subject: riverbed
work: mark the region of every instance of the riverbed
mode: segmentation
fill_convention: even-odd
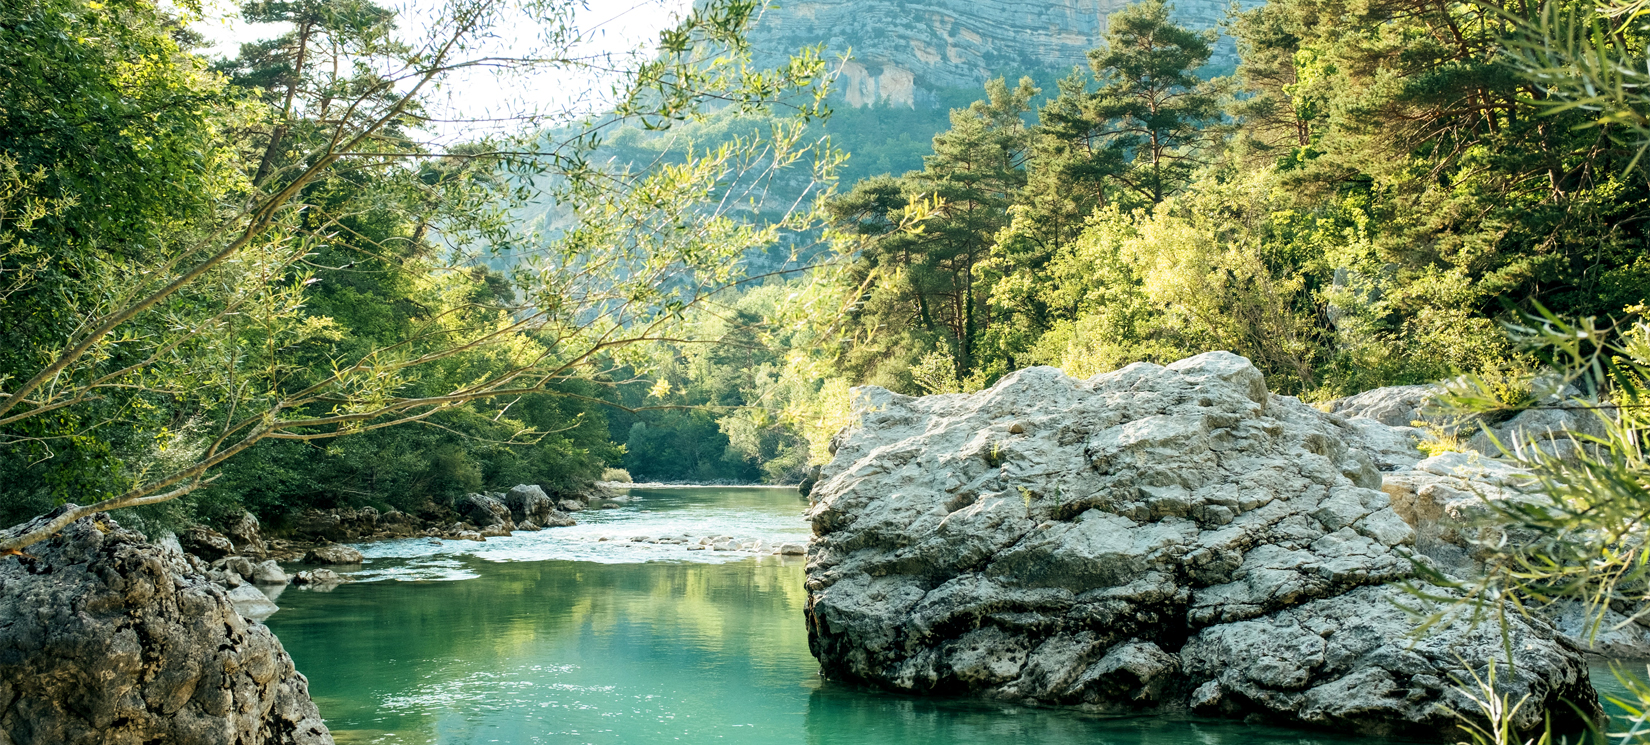
[[[427,744],[746,743],[753,745],[1207,745],[1370,743],[1374,740],[1220,721],[1156,716],[1100,717],[1067,711],[899,696],[822,681],[806,643],[802,557],[773,555],[772,548],[806,541],[805,504],[792,489],[676,488],[631,490],[635,499],[620,509],[579,513],[580,525],[473,542],[412,539],[356,545],[370,558],[349,582],[327,592],[290,588],[277,598],[282,610],[267,620],[310,683],[311,692],[339,743]],[[760,552],[706,548],[699,539],[715,536],[725,546],[761,544]],[[1594,681],[1615,688],[1602,667]]]

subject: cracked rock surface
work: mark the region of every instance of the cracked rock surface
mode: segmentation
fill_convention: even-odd
[[[1216,351],[1163,367],[1143,362],[1084,381],[1045,367],[1019,371],[984,392],[910,398],[878,388],[855,389],[859,428],[845,432],[812,497],[806,612],[811,648],[827,675],[907,692],[965,694],[1114,711],[1184,706],[1202,712],[1356,731],[1454,738],[1456,722],[1440,707],[1469,708],[1451,684],[1502,653],[1500,631],[1449,615],[1417,643],[1409,637],[1420,623],[1397,606],[1402,591],[1388,584],[1412,576],[1415,534],[1382,490],[1381,450],[1349,420],[1268,392],[1261,374],[1243,357]],[[1502,659],[1496,680],[1516,700],[1529,693],[1523,714],[1532,726],[1550,711],[1562,727],[1574,701],[1591,716],[1598,708],[1584,660],[1541,620],[1512,625],[1514,674]]]
[[[212,583],[183,554],[154,545],[102,515],[75,521],[56,537],[29,548],[30,557],[0,558],[0,745],[116,745],[154,743],[264,745],[329,745],[334,742],[309,696],[306,682],[269,628],[238,615],[222,587]]]

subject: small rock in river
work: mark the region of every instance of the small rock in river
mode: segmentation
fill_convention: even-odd
[[[350,547],[338,544],[329,544],[314,548],[307,553],[304,559],[306,563],[319,564],[358,564],[364,562],[364,556],[358,551]]]
[[[272,560],[268,560],[255,565],[251,578],[256,584],[283,585],[288,583],[288,577],[278,564]]]
[[[236,611],[245,618],[255,621],[261,621],[273,614],[279,609],[266,595],[251,585],[244,585],[232,589],[227,592],[227,598]]]

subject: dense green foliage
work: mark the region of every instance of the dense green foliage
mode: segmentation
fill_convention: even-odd
[[[1517,34],[1516,13],[1539,10],[1385,2],[1353,7],[1323,0],[1277,0],[1237,16],[1231,27],[1243,59],[1234,78],[1206,82],[1191,74],[1208,59],[1210,38],[1175,27],[1159,4],[1139,3],[1113,17],[1106,44],[1091,55],[1092,74],[1064,79],[1025,125],[1018,115],[1032,98],[1028,80],[1013,92],[999,82],[971,109],[953,111],[952,129],[938,136],[921,172],[862,181],[831,205],[839,229],[872,239],[840,281],[841,291],[860,293],[840,353],[845,376],[910,392],[980,386],[1027,364],[1052,364],[1084,376],[1142,359],[1163,362],[1217,347],[1254,358],[1278,389],[1316,398],[1521,364],[1494,319],[1538,300],[1563,316],[1618,314],[1644,297],[1650,265],[1645,243],[1646,178],[1629,166],[1637,148],[1613,140],[1587,108],[1552,109],[1546,92],[1521,73],[1504,40]],[[922,197],[942,200],[919,232],[891,230],[891,217]],[[1628,58],[1644,52],[1636,28],[1610,38]]]
[[[1231,19],[1241,62],[1231,77],[1206,78],[1214,35],[1179,28],[1161,3],[1142,2],[1116,14],[1087,69],[1058,80],[993,81],[983,92],[942,92],[939,107],[842,109],[831,120],[793,128],[750,104],[804,78],[651,66],[638,74],[658,91],[619,102],[620,127],[570,123],[512,142],[554,167],[510,160],[488,141],[418,156],[421,101],[396,98],[365,59],[419,59],[393,32],[395,14],[369,3],[252,3],[248,17],[292,22],[291,31],[210,66],[193,53],[181,22],[145,2],[52,1],[4,8],[0,98],[0,313],[29,322],[0,324],[0,385],[13,387],[75,341],[77,329],[161,285],[212,251],[249,208],[312,168],[343,121],[392,110],[354,156],[304,184],[236,259],[132,320],[59,383],[79,397],[40,398],[26,415],[2,413],[0,517],[15,520],[59,502],[132,489],[207,452],[208,434],[251,406],[347,418],[256,441],[174,512],[213,515],[251,505],[270,520],[308,505],[371,504],[415,509],[476,488],[530,480],[572,489],[611,465],[656,480],[789,481],[802,476],[845,417],[849,386],[871,383],[910,393],[974,390],[1026,365],[1052,364],[1078,376],[1220,348],[1250,356],[1279,390],[1317,399],[1466,372],[1503,376],[1533,363],[1506,340],[1497,319],[1538,302],[1562,316],[1623,315],[1650,287],[1633,81],[1598,59],[1643,57],[1643,31],[1631,22],[1577,37],[1588,8],[1275,0]],[[803,273],[822,253],[817,229],[786,233],[794,207],[819,194],[829,156],[812,173],[772,177],[819,135],[853,146],[842,187],[823,204],[836,262]],[[715,116],[685,116],[683,75],[746,90]],[[1557,69],[1593,70],[1602,82],[1567,89]],[[619,329],[650,345],[622,351],[604,340]],[[697,43],[666,35],[679,53]]]
[[[1274,0],[1231,19],[1241,62],[1230,78],[1203,79],[1213,37],[1177,27],[1161,3],[1139,3],[1114,16],[1088,70],[1046,86],[992,82],[979,102],[951,109],[949,128],[935,135],[919,169],[851,180],[827,205],[841,258],[833,269],[793,283],[792,310],[811,331],[795,336],[783,373],[745,405],[757,406],[811,441],[816,461],[832,431],[803,423],[839,419],[845,387],[870,383],[913,394],[979,389],[1017,368],[1046,363],[1083,377],[1142,360],[1163,363],[1211,349],[1228,349],[1254,359],[1276,389],[1319,401],[1384,385],[1430,382],[1464,372],[1509,379],[1535,362],[1507,340],[1500,322],[1538,302],[1563,317],[1632,315],[1650,286],[1645,170],[1634,165],[1644,141],[1636,74],[1610,60],[1644,58],[1644,33],[1632,12],[1600,27],[1586,3],[1439,5],[1396,0],[1351,6],[1331,0]],[[844,113],[874,120],[881,109]]]
[[[210,66],[192,50],[186,8],[175,17],[147,0],[68,1],[1,8],[0,146],[0,335],[0,518],[12,523],[69,500],[97,510],[156,504],[128,517],[138,524],[227,516],[249,507],[274,524],[301,508],[349,505],[427,510],[466,492],[532,481],[553,489],[582,489],[621,457],[608,435],[603,403],[624,397],[606,373],[651,359],[627,347],[678,337],[682,314],[741,280],[740,260],[811,224],[806,208],[742,211],[722,197],[784,176],[810,193],[836,161],[798,136],[819,110],[822,63],[807,52],[769,71],[749,65],[741,34],[758,5],[742,0],[706,2],[663,33],[652,57],[572,55],[576,4],[552,0],[452,2],[403,35],[395,12],[368,2],[253,2],[243,9],[248,19],[288,23],[291,30]],[[425,89],[480,63],[500,70],[625,73],[608,116],[518,114],[519,130],[450,146],[431,134]],[[610,123],[662,130],[707,124],[710,99],[734,119],[761,117],[766,131],[711,143],[676,144],[650,164],[594,163],[590,155]],[[494,28],[526,17],[539,24],[538,48],[512,58],[486,48]],[[529,202],[566,204],[567,223],[544,233],[511,217]],[[6,540],[10,551],[50,534],[49,528]],[[780,99],[797,121],[767,115]],[[502,273],[485,260],[500,254],[513,257]]]

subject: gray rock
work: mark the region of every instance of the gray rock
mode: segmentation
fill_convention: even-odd
[[[229,556],[212,563],[212,567],[236,574],[244,581],[252,581],[255,571],[255,565],[250,559],[240,556]]]
[[[809,496],[813,488],[818,482],[823,469],[823,465],[815,465],[808,470],[807,474],[798,485],[798,491],[804,497]]]
[[[1350,425],[1365,430],[1366,445],[1378,452],[1408,454],[1395,438],[1417,440],[1428,436],[1424,431],[1409,429],[1412,424],[1421,422],[1460,439],[1467,450],[1493,457],[1501,456],[1504,450],[1515,453],[1537,450],[1568,459],[1575,454],[1586,436],[1600,436],[1604,428],[1597,414],[1583,409],[1587,404],[1573,388],[1562,389],[1540,399],[1539,406],[1549,407],[1525,410],[1506,422],[1488,424],[1489,420],[1468,416],[1447,416],[1432,409],[1434,401],[1444,391],[1438,384],[1381,388],[1329,402],[1324,409],[1349,420]],[[1398,457],[1382,470],[1389,470],[1409,464]],[[1362,422],[1379,423],[1394,429],[1384,430]]]
[[[799,544],[788,543],[780,545],[778,553],[782,555],[804,555],[806,552],[806,546]]]
[[[358,564],[364,562],[364,556],[361,552],[348,546],[337,544],[330,544],[313,548],[306,554],[304,559],[305,563],[338,565],[347,564]]]
[[[1411,468],[1428,456],[1418,447],[1430,437],[1424,430],[1407,426],[1388,426],[1374,419],[1360,418],[1343,419],[1346,428],[1343,432],[1348,445],[1362,450],[1367,454],[1378,469],[1384,472]]]
[[[556,508],[555,503],[540,486],[523,484],[513,487],[504,498],[504,503],[515,522],[532,521],[542,526],[545,522],[545,517]]]
[[[1445,735],[1459,723],[1438,704],[1461,712],[1477,710],[1452,682],[1452,675],[1470,681],[1463,659],[1480,678],[1486,677],[1488,660],[1499,659],[1496,677],[1500,693],[1541,704],[1520,709],[1517,724],[1526,731],[1541,727],[1544,712],[1562,720],[1569,711],[1563,700],[1596,703],[1584,660],[1566,647],[1553,644],[1553,632],[1543,623],[1512,614],[1507,628],[1516,665],[1509,668],[1499,626],[1471,623],[1469,608],[1448,613],[1437,632],[1414,639],[1415,619],[1398,605],[1416,602],[1395,586],[1359,588],[1343,595],[1317,600],[1266,617],[1200,629],[1181,650],[1180,658],[1189,677],[1215,686],[1194,697],[1194,707],[1209,713],[1261,712],[1264,716],[1378,736],[1411,732],[1420,727]]]
[[[1081,382],[1048,367],[1020,370],[985,392],[909,398],[877,388],[854,389],[858,427],[846,435],[814,491],[805,590],[810,645],[826,675],[913,693],[956,693],[1116,710],[1187,706],[1224,714],[1372,732],[1453,737],[1457,730],[1434,706],[1451,703],[1450,676],[1468,671],[1446,653],[1420,666],[1402,653],[1419,623],[1398,609],[1387,583],[1412,577],[1416,532],[1394,509],[1368,441],[1385,437],[1287,397],[1270,395],[1261,374],[1242,357],[1215,351],[1164,367],[1140,363]],[[1572,713],[1563,698],[1597,710],[1582,658],[1539,621],[1515,628],[1518,690],[1533,694],[1526,711],[1563,720]],[[1463,650],[1475,665],[1500,649],[1482,642],[1496,634],[1453,618],[1426,637],[1430,650]],[[1325,657],[1293,629],[1308,629],[1321,647],[1344,650]],[[1330,631],[1316,617],[1349,631],[1325,647]],[[1279,652],[1290,638],[1303,645],[1299,654]]]
[[[338,574],[332,570],[324,568],[316,568],[318,569],[300,571],[293,578],[294,584],[306,586],[327,585],[335,585],[348,580],[347,576]]]
[[[227,593],[227,597],[234,608],[241,616],[253,621],[262,621],[277,612],[278,608],[266,595],[257,588],[249,584],[244,584],[231,589]]]
[[[1545,609],[1544,616],[1553,623],[1556,629],[1567,638],[1593,655],[1614,660],[1650,660],[1650,628],[1646,628],[1646,615],[1638,612],[1631,617],[1608,607],[1599,607],[1576,601],[1561,601]]]
[[[1499,456],[1504,450],[1526,458],[1535,456],[1533,450],[1571,461],[1581,447],[1585,447],[1586,437],[1597,437],[1604,434],[1603,424],[1595,413],[1581,410],[1551,409],[1530,409],[1522,412],[1506,422],[1489,427],[1487,433],[1483,427],[1471,427],[1468,431],[1471,435],[1464,444],[1466,448],[1486,455]],[[1557,397],[1551,397],[1542,404],[1556,406],[1567,405],[1567,400]]]
[[[567,513],[557,510],[551,510],[543,517],[543,521],[539,526],[543,528],[562,527],[567,527],[577,524],[576,519]]]
[[[485,535],[490,527],[496,535],[501,530],[505,536],[514,526],[511,510],[506,506],[505,501],[489,494],[471,494],[458,501],[458,512],[472,523],[481,528],[481,532]],[[529,487],[538,491],[538,496],[543,497],[543,492],[536,487]],[[515,494],[524,487],[518,487],[510,493]],[[548,504],[548,498],[544,496],[544,502]]]
[[[288,584],[289,580],[286,574],[274,560],[267,560],[256,565],[250,578],[255,584],[282,585]]]
[[[233,544],[237,553],[248,556],[261,557],[265,555],[267,548],[260,534],[260,524],[256,517],[249,512],[243,510],[239,516],[229,524],[224,532],[226,536]]]
[[[380,532],[391,537],[403,537],[415,535],[424,530],[424,526],[417,518],[396,510],[388,510],[378,517],[377,526]]]
[[[234,554],[234,546],[225,536],[202,526],[194,526],[185,531],[178,539],[182,549],[209,562]]]
[[[325,512],[310,510],[301,514],[294,520],[293,529],[295,535],[301,539],[327,541],[347,540],[353,537],[345,528],[342,517],[335,512]]]
[[[1379,388],[1329,402],[1326,407],[1328,411],[1346,418],[1367,418],[1392,427],[1412,427],[1416,421],[1428,421],[1427,409],[1433,399],[1444,391],[1440,385],[1411,385]]]
[[[1476,453],[1446,453],[1418,462],[1415,469],[1384,474],[1382,489],[1391,499],[1395,512],[1415,531],[1417,552],[1430,559],[1433,567],[1459,580],[1478,576],[1485,555],[1481,546],[1499,544],[1507,535],[1496,506],[1539,504],[1547,501],[1545,497],[1520,491],[1535,484],[1531,474],[1504,462],[1491,459]]]
[[[158,540],[154,542],[157,547],[181,559],[185,556],[185,552],[182,547],[177,537],[174,533],[168,532]]]
[[[1455,579],[1469,582],[1479,577],[1491,547],[1534,540],[1535,536],[1508,523],[1501,509],[1548,505],[1551,499],[1538,491],[1540,485],[1532,474],[1515,465],[1476,453],[1448,453],[1419,462],[1413,470],[1385,474],[1383,489],[1391,498],[1394,509],[1416,533],[1416,548],[1434,568]],[[1593,655],[1618,659],[1650,659],[1650,631],[1636,620],[1646,616],[1630,608],[1593,607],[1585,603],[1562,601],[1548,607],[1533,606],[1566,640]]]
[[[0,558],[0,734],[0,740],[19,745],[88,745],[158,742],[216,745],[323,745],[333,741],[308,693],[307,683],[268,628],[237,613],[228,592],[193,571],[188,563],[101,515],[74,522],[54,538],[29,548],[33,558]]]

